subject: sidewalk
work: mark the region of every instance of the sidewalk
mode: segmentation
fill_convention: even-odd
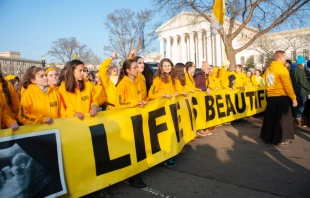
[[[294,142],[290,145],[286,146],[278,146],[268,145],[261,141],[259,137],[262,121],[262,117],[248,119],[219,127],[212,135],[202,138],[197,138],[186,146],[186,152],[177,156],[177,167],[173,168],[166,168],[162,164],[152,168],[142,174],[144,180],[148,188],[141,190],[133,188],[123,182],[117,184],[107,188],[107,191],[112,194],[114,198],[123,197],[222,197],[310,197],[310,129],[301,129],[297,131]]]

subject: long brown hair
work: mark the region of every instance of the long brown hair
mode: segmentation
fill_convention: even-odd
[[[32,84],[31,80],[35,79],[35,77],[36,73],[43,70],[44,72],[44,69],[39,67],[32,66],[30,67],[26,70],[26,72],[24,76],[23,75],[22,85],[26,90],[30,84]]]
[[[155,79],[158,76],[160,79],[161,80],[165,83],[168,83],[169,81],[169,74],[165,73],[163,70],[163,64],[164,62],[168,62],[170,63],[172,68],[170,69],[172,70],[174,66],[171,60],[167,58],[165,58],[161,60],[159,66],[158,70],[157,71],[154,76]]]
[[[179,80],[182,86],[184,86],[186,83],[184,70],[185,66],[183,63],[177,63],[174,67],[171,72],[171,76],[173,84],[175,84],[176,80]]]
[[[124,76],[128,76],[127,69],[130,69],[132,63],[137,62],[134,60],[130,59],[125,61],[124,60],[122,67],[122,68],[119,74],[118,81],[116,85],[116,87],[119,83],[124,77]]]
[[[82,61],[78,60],[73,60],[68,62],[68,64],[69,64],[64,76],[65,76],[65,80],[66,84],[65,83],[66,91],[73,93],[75,93],[75,89],[77,84],[74,75],[74,71],[77,66],[82,64],[83,65],[85,64]],[[85,86],[84,80],[79,80],[78,86],[79,84],[79,90],[82,91],[84,90]]]
[[[190,74],[188,72],[189,68],[193,66],[195,64],[192,62],[187,62],[185,65],[186,70],[186,74],[184,75],[188,75],[189,78],[192,83],[193,83],[192,77],[190,77]]]
[[[6,98],[7,103],[10,107],[12,104],[12,100],[10,92],[8,86],[8,82],[4,79],[1,70],[0,72],[0,82],[2,82],[2,89]]]
[[[67,62],[66,62],[64,66],[60,72],[57,85],[58,86],[62,85],[61,84],[65,79],[65,74],[68,68],[69,66],[70,68],[70,63],[71,61]]]

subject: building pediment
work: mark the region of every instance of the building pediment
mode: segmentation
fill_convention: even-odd
[[[182,12],[177,15],[169,20],[154,31],[158,33],[166,31],[170,31],[170,30],[182,27],[187,27],[194,26],[197,24],[205,21],[206,22],[209,24],[204,18],[196,13],[188,12]]]

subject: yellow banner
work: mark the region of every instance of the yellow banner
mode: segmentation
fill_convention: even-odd
[[[243,92],[239,91],[221,92],[211,95],[207,95],[202,92],[196,92],[186,97],[180,96],[170,99],[159,99],[149,102],[145,108],[133,108],[119,109],[101,112],[93,118],[88,116],[82,121],[75,117],[56,119],[52,125],[40,124],[23,126],[18,131],[4,130],[0,132],[0,158],[2,152],[8,152],[12,145],[18,145],[22,151],[15,151],[7,161],[6,167],[11,170],[13,176],[18,175],[13,167],[16,160],[16,153],[24,152],[39,168],[49,180],[43,188],[46,196],[56,192],[65,197],[79,197],[116,183],[148,169],[178,154],[184,145],[195,137],[196,130],[205,128],[249,116],[264,111],[266,106],[265,89],[254,89]],[[54,163],[55,168],[44,162],[51,159]],[[53,185],[53,190],[47,191],[48,185]],[[64,181],[61,180],[62,168],[64,173]],[[58,131],[60,140],[57,144]],[[62,184],[55,187],[57,182]],[[53,142],[55,138],[55,143],[50,142],[49,137]],[[40,151],[40,156],[36,153]]]

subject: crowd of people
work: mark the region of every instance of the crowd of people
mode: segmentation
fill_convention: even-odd
[[[98,71],[92,76],[81,60],[73,60],[66,63],[60,72],[55,67],[44,68],[32,66],[28,68],[21,81],[14,74],[4,77],[0,72],[1,104],[1,127],[17,130],[20,125],[40,123],[52,124],[55,119],[64,117],[75,116],[82,120],[88,112],[93,118],[100,111],[105,111],[120,108],[141,108],[147,105],[148,101],[160,98],[171,98],[178,95],[187,95],[194,92],[205,92],[209,94],[224,90],[245,90],[255,87],[266,87],[267,93],[267,111],[262,129],[261,136],[266,142],[275,144],[282,143],[288,144],[288,140],[294,138],[294,128],[291,124],[293,114],[298,127],[303,127],[302,116],[310,90],[310,86],[307,81],[303,67],[305,60],[298,56],[296,68],[290,67],[291,61],[287,60],[284,51],[275,52],[275,58],[264,74],[259,70],[250,69],[243,71],[242,65],[235,65],[235,71],[230,71],[230,64],[228,60],[223,61],[223,65],[219,67],[210,65],[204,60],[201,64],[201,71],[197,72],[195,62],[179,63],[174,64],[168,57],[161,60],[157,71],[153,76],[150,67],[146,67],[143,58],[136,55],[136,51],[132,50],[127,60],[121,62],[121,70],[111,62],[118,59],[116,52],[101,63]],[[140,176],[137,175],[129,179],[131,186],[142,188],[146,186]],[[205,129],[197,131],[197,136],[211,136],[216,127]],[[171,168],[177,165],[174,157],[164,163]],[[295,108],[291,114],[291,102]]]

